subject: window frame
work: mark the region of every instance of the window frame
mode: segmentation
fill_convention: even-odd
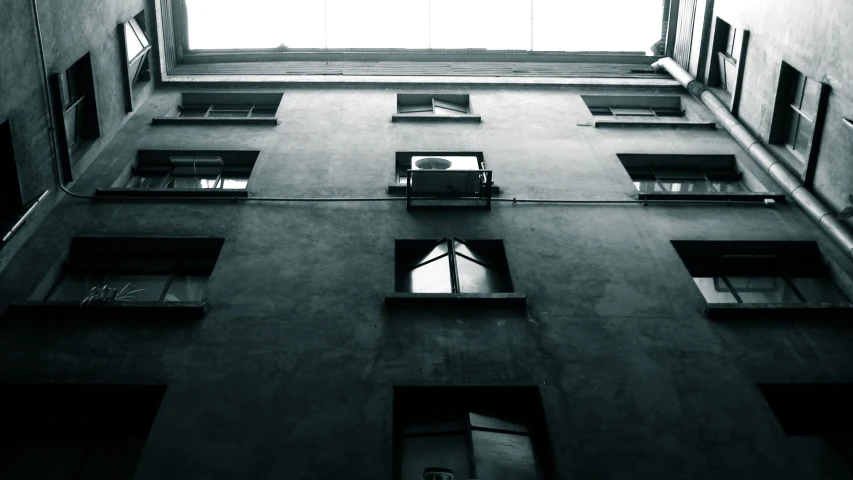
[[[732,24],[717,15],[714,21],[713,34],[709,40],[711,53],[708,59],[705,77],[705,84],[726,104],[733,115],[738,115],[750,34],[749,30]]]
[[[472,122],[477,123],[481,122],[481,117],[473,112],[469,94],[456,94],[448,93],[444,94],[430,93],[398,93],[396,112],[392,117],[392,122],[410,121],[445,122]],[[445,110],[451,113],[439,113],[437,108]]]
[[[279,124],[277,113],[284,96],[284,92],[246,92],[198,91],[181,93],[180,99],[166,115],[152,118],[152,125],[213,125],[217,124],[226,125],[260,125],[275,126]],[[246,116],[219,116],[214,114],[227,111],[238,112],[246,112]],[[199,115],[182,115],[183,110],[194,110],[198,113],[204,111]],[[264,115],[259,114],[263,111]]]
[[[50,92],[57,144],[60,151],[60,165],[61,181],[66,184],[73,180],[73,168],[86,153],[91,145],[100,137],[99,117],[96,96],[97,89],[94,81],[91,54],[87,52],[68,68],[58,73],[52,73],[49,78]]]
[[[511,293],[513,288],[502,240],[476,240],[470,241],[451,236],[442,238],[436,241],[432,247],[434,249],[443,244],[446,246],[446,253],[431,257],[429,260],[416,262],[411,264],[401,265],[395,256],[397,274],[395,282],[395,291],[409,293],[443,293],[441,292],[415,292],[403,288],[402,278],[406,276],[404,272],[411,272],[430,263],[443,259],[448,258],[450,293],[456,294],[463,293]],[[482,267],[493,271],[500,276],[504,288],[497,290],[466,292],[462,291],[457,257],[461,257]],[[396,253],[408,253],[417,248],[414,244],[405,245],[406,240],[398,240]],[[481,260],[460,252],[456,242],[475,252],[474,256],[485,257]]]
[[[153,46],[146,24],[145,9],[125,22],[118,24],[116,28],[118,37],[120,54],[124,67],[122,72],[125,103],[125,108],[128,113],[134,111],[134,101],[143,89],[150,81],[151,72],[150,55]],[[128,35],[134,35],[142,49],[131,58],[127,39]],[[144,39],[139,37],[140,33],[143,35]]]

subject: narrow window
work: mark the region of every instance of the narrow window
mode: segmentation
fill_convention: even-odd
[[[8,120],[0,124],[0,235],[4,236],[12,228],[19,213],[23,206],[22,197],[12,139],[11,124]]]
[[[493,240],[474,240],[468,241],[453,237],[441,239],[437,241],[419,240],[397,240],[397,291],[416,293],[489,293],[512,292],[512,286],[502,242]]]
[[[140,18],[144,19],[144,12],[124,24],[124,34],[127,57],[128,72],[128,76],[131,86],[136,85],[139,81],[148,81],[148,54],[151,48],[151,44],[149,39],[138,19]]]
[[[397,101],[397,113],[401,115],[411,114],[424,115],[451,116],[467,115],[471,113],[470,108],[469,95],[438,94],[434,95],[424,94],[398,94]]]

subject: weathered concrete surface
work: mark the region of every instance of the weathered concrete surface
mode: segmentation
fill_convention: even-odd
[[[783,60],[812,79],[828,83],[832,88],[815,176],[814,193],[832,209],[838,211],[848,204],[847,198],[853,191],[853,131],[843,123],[842,118],[853,116],[853,64],[849,49],[853,42],[853,3],[842,0],[818,0],[806,2],[791,1],[757,0],[746,2],[735,0],[716,0],[714,13],[736,27],[750,30],[740,109],[740,117],[764,140],[768,140],[774,112],[774,103],[781,65]],[[847,226],[853,229],[853,222],[848,221]]]
[[[22,322],[0,328],[0,381],[160,383],[170,385],[137,470],[137,479],[284,478],[391,478],[392,385],[539,385],[560,478],[804,479],[816,467],[832,472],[838,461],[826,445],[802,445],[784,435],[754,384],[758,382],[853,381],[853,344],[848,327],[810,321],[725,325],[711,323],[702,315],[703,299],[671,245],[673,239],[817,240],[830,259],[851,275],[853,266],[797,207],[691,207],[496,205],[492,212],[406,212],[402,203],[280,204],[93,203],[71,200],[62,204],[0,276],[0,308],[13,299],[25,299],[75,234],[220,236],[227,239],[208,288],[211,312],[201,323],[180,326],[79,324],[48,328]],[[562,88],[497,89],[477,86],[466,90],[482,125],[391,123],[397,89],[286,89],[277,127],[150,126],[150,118],[168,112],[179,99],[179,90],[159,90],[124,126],[76,187],[79,192],[110,185],[141,148],[262,150],[248,187],[255,196],[381,196],[394,175],[394,152],[420,150],[480,150],[509,198],[631,199],[635,193],[616,153],[729,153],[766,181],[760,170],[723,130],[596,129],[578,124],[593,120],[579,95],[593,90]],[[382,296],[393,289],[395,238],[436,238],[447,235],[504,239],[516,290],[529,294],[527,313],[388,312]],[[710,118],[699,106],[682,92],[692,115]]]
[[[54,192],[23,228],[0,252],[0,269],[28,238],[58,199],[50,147],[48,111],[40,61],[34,11],[31,0],[0,0],[0,51],[3,57],[0,72],[0,120],[7,119],[11,122],[19,178],[24,202],[31,200],[50,187]],[[87,168],[125,120],[120,59],[116,26],[144,9],[145,0],[113,0],[106,2],[93,0],[55,1],[38,0],[38,4],[48,73],[58,73],[68,68],[87,52],[91,51],[101,137],[77,164],[74,174],[79,175]]]

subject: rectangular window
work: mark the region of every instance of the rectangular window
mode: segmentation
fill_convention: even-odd
[[[722,172],[714,170],[704,170],[700,168],[692,168],[636,167],[627,169],[637,190],[644,193],[659,193],[663,192],[674,193],[713,193],[744,192],[748,191],[737,172]]]
[[[9,480],[67,478],[85,479],[104,478],[129,480],[133,477],[151,428],[166,390],[166,386],[129,385],[16,384],[0,384],[0,409],[11,414],[0,417],[0,443],[3,447],[0,456],[0,479]]]
[[[247,189],[252,171],[260,152],[256,151],[207,151],[141,150],[137,153],[137,159],[126,174],[120,177],[111,188],[96,190],[96,196],[211,196],[244,197],[249,195]]]
[[[708,85],[719,89],[714,91],[730,104],[730,109],[734,108],[739,76],[742,74],[741,60],[745,51],[748,34],[744,29],[736,28],[717,16],[712,44],[712,57],[708,77]]]
[[[2,121],[0,125],[0,235],[5,235],[12,227],[23,205],[16,160],[13,145],[11,125],[10,121]]]
[[[464,240],[454,237],[437,240],[397,240],[395,256],[396,266],[396,291],[415,293],[500,293],[513,291],[508,265],[502,240]]]
[[[50,93],[52,104],[53,116],[56,120],[56,134],[60,152],[60,165],[63,184],[73,180],[72,168],[88,149],[89,145],[100,136],[96,99],[92,69],[91,56],[87,53],[64,72],[51,74],[50,79]]]
[[[213,270],[223,243],[222,239],[112,238],[86,238],[73,238],[68,258],[55,278],[49,279],[34,296],[40,301],[68,303],[80,306],[130,303],[135,304],[155,304],[203,301],[208,280]]]
[[[800,174],[805,183],[809,184],[814,173],[829,91],[829,86],[818,82],[804,75],[788,64],[783,62],[778,89],[770,138],[770,142],[784,147],[781,151],[785,157],[793,159],[789,166]]]
[[[402,115],[416,114],[421,115],[452,116],[466,115],[471,113],[469,95],[465,94],[397,94],[397,114]]]
[[[133,111],[133,97],[150,78],[149,53],[151,49],[151,44],[145,26],[145,16],[143,11],[127,22],[118,25],[119,43],[123,45],[124,61],[126,68],[125,89],[128,111]]]
[[[685,264],[699,290],[709,305],[732,304],[788,306],[809,305],[835,305],[849,307],[850,302],[846,294],[836,283],[815,242],[756,242],[672,241],[673,245]]]
[[[581,97],[592,114],[596,116],[629,117],[685,117],[680,96],[630,96],[608,95],[582,95]]]
[[[535,387],[394,387],[395,479],[427,479],[431,480],[485,478],[509,478],[523,480],[537,480],[552,477],[553,470],[548,452],[548,437],[538,391]]]
[[[276,114],[283,97],[283,93],[235,92],[186,92],[181,95],[180,103],[166,116],[153,118],[153,125],[166,124],[209,124],[213,123],[277,125]]]

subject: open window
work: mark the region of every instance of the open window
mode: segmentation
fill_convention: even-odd
[[[468,241],[453,237],[436,240],[397,240],[396,245],[396,291],[415,293],[501,293],[513,291],[502,240],[472,240]]]
[[[707,84],[724,103],[728,104],[731,112],[737,115],[747,47],[749,35],[747,30],[733,26],[717,16],[713,36],[711,40],[711,56],[707,79]]]
[[[95,90],[92,70],[91,55],[87,53],[64,72],[52,74],[50,78],[56,123],[63,179],[66,183],[72,180],[72,167],[82,156],[92,142],[100,136]]]
[[[467,121],[480,122],[480,116],[472,114],[469,95],[465,94],[397,94],[397,113],[392,117],[393,121],[415,120],[428,121]]]
[[[133,101],[139,91],[151,80],[149,54],[151,47],[151,43],[145,27],[146,23],[144,10],[128,21],[118,25],[119,44],[123,55],[123,62],[125,66],[125,94],[127,111],[133,111]]]
[[[806,313],[809,318],[819,317],[851,316],[853,308],[847,293],[840,287],[849,288],[850,279],[833,271],[824,260],[815,242],[754,241],[672,241],[674,246],[706,301],[708,315],[712,318],[751,318],[766,315],[781,317]]]
[[[770,137],[771,143],[780,146],[777,150],[781,157],[792,170],[798,173],[807,186],[811,183],[816,165],[830,89],[829,85],[818,82],[804,75],[788,64],[783,62],[781,70]]]
[[[698,200],[729,200],[762,202],[766,199],[785,201],[784,192],[769,192],[750,172],[740,170],[733,155],[627,154],[618,154],[618,158],[629,175],[641,200],[661,200],[683,198]]]
[[[137,238],[79,237],[72,240],[67,255],[56,264],[26,302],[18,302],[12,306],[13,313],[30,315],[79,314],[94,317],[101,315],[133,316],[139,314],[155,318],[159,315],[197,318],[204,315],[207,285],[225,240],[214,238]]]
[[[594,124],[596,128],[622,127],[649,127],[714,128],[714,122],[695,121],[688,115],[682,103],[682,97],[675,95],[580,95],[591,114],[596,118]]]
[[[521,480],[537,480],[554,478],[548,435],[538,391],[536,387],[394,387],[394,478],[402,480],[427,478],[442,479],[441,474],[452,474],[452,479],[491,478],[509,478]]]
[[[154,118],[152,123],[156,125],[161,124],[242,124],[277,125],[276,113],[283,97],[283,93],[233,92],[186,92],[181,95],[181,101],[167,116]]]
[[[110,189],[97,189],[96,194],[103,197],[116,196],[146,196],[150,197],[199,196],[248,197],[248,185],[251,173],[259,153],[258,151],[176,151],[142,150],[137,153],[137,161],[116,182]]]
[[[0,408],[9,414],[0,417],[0,478],[7,480],[42,479],[93,479],[132,480],[135,471],[167,387],[160,385],[35,384],[0,384]]]

